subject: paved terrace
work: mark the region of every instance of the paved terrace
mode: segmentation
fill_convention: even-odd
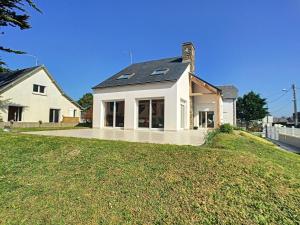
[[[46,131],[24,132],[25,133],[30,134],[52,136],[68,137],[87,138],[91,138],[107,140],[114,140],[134,142],[149,143],[166,144],[185,145],[189,145],[198,146],[203,144],[206,131],[205,129],[196,130],[178,131],[157,131],[135,130],[109,129],[73,129],[69,130],[58,130]]]

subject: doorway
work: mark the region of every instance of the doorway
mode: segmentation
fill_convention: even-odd
[[[214,122],[215,124],[215,118],[214,111],[200,111],[199,114],[199,127],[202,128],[213,128],[215,127]]]
[[[164,99],[151,99],[149,100],[139,100],[138,103],[138,128],[162,129],[164,128]]]
[[[105,102],[105,114],[104,123],[105,127],[124,127],[124,123],[125,105],[125,101],[111,101],[109,102]]]
[[[58,109],[50,109],[49,118],[49,122],[52,123],[57,123],[59,122],[59,118],[60,110]]]
[[[8,121],[22,121],[22,117],[23,107],[15,106],[9,106],[8,109]]]

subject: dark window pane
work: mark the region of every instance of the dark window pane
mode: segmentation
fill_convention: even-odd
[[[40,86],[40,91],[38,92],[42,93],[45,93],[45,86]]]
[[[105,126],[110,127],[114,126],[113,125],[113,116],[114,102],[106,102],[105,105]]]
[[[152,100],[152,128],[164,128],[164,100]]]
[[[49,116],[49,121],[50,123],[53,122],[53,112],[54,114],[53,109],[50,109]]]
[[[118,101],[120,102],[116,102],[116,125],[114,126],[119,127],[124,127],[124,118],[125,102],[123,101]]]
[[[39,86],[35,84],[33,86],[33,92],[38,92],[39,90],[38,91],[39,87]]]
[[[141,128],[149,128],[149,115],[150,105],[150,101],[148,100],[143,100],[138,102],[138,113],[139,111],[138,118],[138,126]]]

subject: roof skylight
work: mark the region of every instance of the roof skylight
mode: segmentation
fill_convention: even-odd
[[[166,74],[169,70],[169,68],[164,68],[160,69],[157,69],[153,71],[151,75],[162,75]]]
[[[127,79],[131,78],[134,74],[135,73],[128,73],[120,75],[117,79],[119,80],[120,79]]]

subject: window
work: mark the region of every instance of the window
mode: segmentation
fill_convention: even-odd
[[[33,87],[33,92],[35,93],[39,93],[44,94],[45,92],[45,88],[47,87],[40,85],[34,84]]]
[[[158,69],[154,70],[152,74],[150,75],[162,75],[166,74],[169,70],[168,68],[164,68],[162,69]]]
[[[76,117],[77,112],[76,109],[70,108],[69,111],[69,117]]]
[[[124,74],[120,76],[117,78],[118,80],[121,79],[128,79],[132,77],[132,76],[136,74],[132,73],[126,73],[128,74]]]

